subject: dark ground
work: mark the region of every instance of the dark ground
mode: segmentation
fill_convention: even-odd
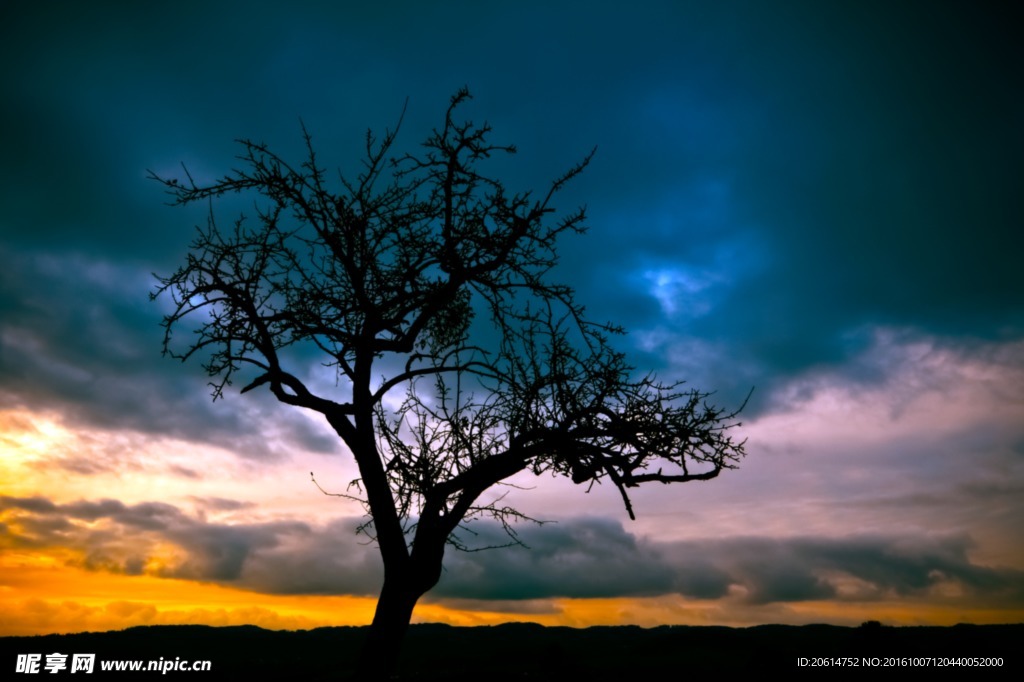
[[[856,628],[823,625],[795,626],[770,625],[746,628],[666,626],[649,629],[636,627],[548,628],[532,624],[509,624],[490,627],[458,628],[441,625],[412,625],[399,665],[400,680],[530,680],[559,679],[616,680],[676,679],[710,673],[735,672],[761,674],[771,671],[828,675],[838,672],[830,667],[856,667],[855,675],[878,675],[887,667],[903,667],[902,674],[909,673],[915,657],[927,658],[925,674],[948,672],[986,678],[1018,678],[1024,653],[1024,624],[999,626],[889,627],[868,623]],[[63,670],[53,675],[39,669],[43,679],[129,679],[188,678],[199,680],[321,680],[347,678],[363,635],[363,627],[322,628],[306,631],[269,631],[254,626],[216,627],[190,625],[137,627],[118,632],[0,638],[0,679],[40,679],[36,676],[16,674],[18,654],[51,654],[95,653],[97,662],[92,676]],[[210,672],[101,672],[100,665],[103,660],[160,660],[210,660]],[[980,667],[981,659],[1002,658],[1002,666]]]

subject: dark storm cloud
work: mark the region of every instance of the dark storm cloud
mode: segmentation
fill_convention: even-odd
[[[124,504],[116,500],[84,501],[58,505],[42,497],[22,498],[0,497],[0,512],[5,512],[6,522],[0,529],[3,544],[40,549],[66,547],[82,552],[82,559],[74,562],[87,569],[136,574],[156,560],[159,564],[150,570],[163,577],[222,583],[263,592],[282,594],[374,594],[380,589],[381,571],[375,549],[358,540],[356,533],[358,522],[349,520],[334,521],[316,530],[303,522],[219,523],[187,515],[177,507],[162,503]],[[210,508],[234,510],[248,505],[230,500],[205,501]],[[161,549],[169,543],[179,550],[172,560],[163,555]]]
[[[738,247],[735,268],[716,290],[711,311],[664,322],[679,337],[715,341],[722,358],[706,369],[699,355],[691,363],[695,372],[728,377],[743,373],[760,386],[811,367],[845,362],[864,348],[868,337],[856,333],[874,325],[908,326],[940,336],[1018,338],[1024,329],[1024,308],[1014,255],[1021,247],[1022,202],[1016,188],[1023,140],[1015,123],[1024,113],[1024,99],[1013,83],[1024,59],[1006,16],[948,6],[925,12],[910,3],[879,12],[859,6],[812,13],[789,6],[764,6],[762,20],[737,25],[734,57],[726,63],[714,57],[733,100],[711,97],[733,139],[696,149],[702,170],[719,185],[726,199],[692,197],[692,205],[651,197],[676,214],[662,218],[665,229],[645,231],[656,243],[642,246],[653,263],[689,271],[707,265],[716,248]],[[684,159],[687,141],[665,138],[666,153]],[[668,89],[667,98],[683,113],[687,103],[684,89]],[[666,182],[685,176],[664,168]],[[699,208],[716,206],[721,210],[702,217]],[[619,233],[632,240],[637,231],[631,228]]]
[[[478,599],[531,599],[560,596],[577,597],[648,596],[671,592],[674,572],[653,547],[624,532],[619,523],[602,519],[585,519],[568,523],[548,524],[538,528],[526,527],[518,531],[524,545],[470,553],[450,552],[446,555],[446,572],[433,593],[436,597],[454,597]],[[468,527],[477,535],[463,539],[473,547],[500,546],[510,541],[501,528],[492,524],[476,523]]]
[[[756,604],[826,599],[869,601],[885,598],[923,596],[946,582],[957,584],[970,594],[992,598],[1003,595],[1018,604],[1024,596],[1024,574],[1016,570],[990,568],[973,564],[967,555],[971,542],[965,537],[914,538],[875,536],[861,536],[849,538],[806,538],[770,539],[738,538],[726,540],[673,543],[664,550],[683,576],[726,574],[731,585],[741,588],[744,600]]]
[[[1018,603],[1024,599],[1024,575],[1018,571],[989,568],[973,564],[967,555],[971,544],[965,537],[915,538],[884,537],[755,539],[745,538],[670,543],[637,539],[616,522],[600,519],[586,519],[538,528],[524,528],[519,536],[529,546],[474,553],[448,553],[446,571],[433,595],[438,598],[451,597],[487,600],[643,596],[675,593],[695,599],[735,598],[753,604],[830,599],[875,600],[893,596],[920,597],[945,582],[955,583],[971,594],[991,598],[1002,595]],[[497,545],[501,529],[485,527],[479,540]]]
[[[368,545],[364,536],[357,536],[356,529],[359,524],[358,520],[345,519],[330,522],[306,538],[293,538],[293,542],[262,553],[247,565],[240,582],[249,589],[280,594],[349,594],[376,596],[381,588],[383,576],[379,555],[375,546]]]
[[[139,268],[72,256],[59,256],[37,252],[16,253],[0,247],[0,317],[0,406],[22,406],[46,411],[56,409],[70,422],[93,427],[121,429],[215,443],[246,457],[264,457],[280,454],[281,447],[294,442],[314,452],[335,452],[338,442],[291,411],[277,411],[267,396],[211,404],[205,375],[196,363],[183,373],[180,362],[159,356],[162,342],[159,308],[147,300],[155,280]],[[105,470],[102,460],[84,460],[68,454],[64,468],[86,474]]]
[[[952,587],[961,600],[1016,607],[1024,603],[1024,573],[976,564],[970,558],[971,541],[965,536],[919,537],[860,536],[847,538],[800,537],[777,539],[743,538],[673,542],[640,539],[625,531],[618,522],[595,517],[519,528],[519,539],[527,544],[465,553],[448,548],[441,580],[429,599],[487,602],[588,598],[641,597],[676,594],[695,599],[729,599],[751,604],[788,603],[815,600],[877,601],[894,598],[937,597],[937,591]],[[275,594],[377,594],[382,576],[376,549],[357,540],[355,519],[337,519],[318,528],[292,521],[229,524],[205,521],[164,503],[124,504],[116,500],[82,501],[59,505],[40,497],[24,498],[2,497],[0,536],[7,545],[38,548],[67,547],[81,551],[83,568],[135,574],[159,558],[156,575],[222,583]],[[496,523],[477,522],[460,539],[480,548],[506,544],[509,538]],[[181,551],[172,563],[161,557],[159,548],[169,543]]]
[[[198,367],[159,363],[157,314],[140,304],[153,283],[136,279],[100,286],[18,263],[47,252],[66,268],[76,258],[123,273],[169,272],[179,263],[203,211],[171,209],[145,169],[173,176],[183,161],[200,177],[217,177],[233,165],[237,136],[265,140],[289,159],[301,158],[300,116],[310,128],[325,167],[358,173],[363,130],[394,125],[407,97],[411,98],[397,149],[413,149],[439,120],[450,93],[467,83],[477,96],[465,114],[494,124],[494,141],[517,143],[517,157],[492,161],[512,189],[539,189],[597,145],[594,163],[556,202],[560,210],[589,204],[592,232],[565,242],[554,277],[573,284],[593,317],[625,325],[640,369],[674,367],[702,387],[723,387],[731,405],[757,384],[752,413],[772,395],[771,387],[810,368],[847,363],[869,344],[873,326],[908,327],[945,338],[1019,338],[1024,330],[1024,305],[1016,260],[1024,221],[1018,182],[1024,95],[1016,83],[1023,55],[1009,9],[910,3],[821,8],[820,3],[646,3],[642,6],[520,3],[515,9],[475,3],[351,5],[310,2],[279,8],[270,3],[220,3],[184,11],[180,5],[15,4],[2,10],[0,45],[6,97],[0,124],[9,134],[0,161],[3,329],[0,363],[6,402],[58,409],[96,423],[237,444],[240,451],[261,454],[265,437],[244,435],[270,419],[311,450],[330,451],[335,441],[292,420],[276,404],[232,400],[211,410]],[[217,216],[227,222],[249,203],[228,201]],[[130,304],[119,294],[138,289]]]
[[[59,505],[43,497],[0,497],[0,510],[6,521],[0,528],[0,542],[5,545],[42,549],[65,547],[80,551],[83,558],[74,562],[86,569],[137,574],[155,561],[157,565],[150,570],[161,577],[216,582],[269,593],[288,594],[375,594],[380,588],[381,571],[375,550],[358,541],[355,520],[334,521],[317,530],[302,522],[287,521],[225,524],[191,516],[171,504],[151,502],[128,505],[116,500],[82,501]],[[233,510],[247,506],[230,500],[217,499],[209,506]],[[173,558],[166,557],[162,549],[169,543],[179,550]]]

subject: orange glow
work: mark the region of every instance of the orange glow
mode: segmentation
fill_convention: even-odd
[[[251,624],[270,629],[307,629],[324,626],[369,624],[376,601],[371,597],[302,595],[268,595],[198,582],[83,570],[68,565],[60,550],[52,554],[6,553],[0,563],[0,636],[116,630],[138,625],[175,624],[204,624],[217,626]],[[426,600],[417,607],[413,622],[440,622],[458,626],[490,625],[524,620],[548,626],[586,627],[596,625],[723,625],[742,627],[768,622],[795,624],[822,622],[853,626],[870,619],[893,625],[951,625],[959,622],[988,623],[1021,622],[1024,612],[985,608],[955,608],[933,603],[900,602],[868,603],[803,602],[795,604],[755,606],[688,600],[677,595],[648,598],[540,600],[514,605],[495,603],[449,603]]]
[[[160,539],[148,544],[141,575],[125,575],[116,563],[91,571],[83,550],[62,546],[60,533],[49,534],[46,547],[36,540],[15,511],[0,524],[0,636],[115,630],[138,625],[166,624],[255,625],[270,629],[306,629],[324,626],[369,624],[377,601],[371,596],[272,595],[188,580],[159,577],[182,563],[181,548]],[[310,468],[292,460],[284,464],[264,463],[253,469],[230,453],[212,448],[202,450],[203,476],[174,475],[171,468],[190,464],[196,449],[176,448],[166,442],[100,432],[70,431],[53,418],[22,411],[0,411],[0,495],[18,497],[42,496],[56,504],[116,494],[123,504],[158,499],[174,505],[186,514],[227,524],[308,518],[325,512],[333,516],[344,509],[313,491],[305,474]],[[741,627],[770,623],[794,624],[827,623],[853,626],[872,619],[891,625],[950,625],[962,622],[982,624],[1024,622],[1024,611],[993,602],[966,605],[952,583],[916,599],[891,597],[883,601],[857,601],[860,586],[849,578],[839,600],[757,605],[745,603],[740,592],[719,600],[694,600],[675,595],[644,598],[577,599],[540,599],[524,602],[424,599],[414,612],[414,622],[439,622],[468,627],[526,620],[547,626],[640,625],[721,625]],[[56,457],[71,457],[85,463],[95,458],[120,465],[76,475],[73,469],[50,466]],[[204,509],[198,501],[205,495],[239,502],[239,507]],[[78,519],[75,525],[101,527],[107,521]],[[310,458],[318,469],[323,460]]]
[[[66,566],[53,557],[7,554],[0,565],[0,636],[115,630],[137,625],[176,624],[238,625],[251,624],[270,629],[305,629],[328,625],[352,625],[369,623],[376,602],[373,598],[341,596],[284,596],[260,594],[197,582],[87,571]]]

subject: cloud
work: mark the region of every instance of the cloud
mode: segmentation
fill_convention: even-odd
[[[983,599],[991,603],[1006,597],[1018,607],[1024,603],[1024,573],[1010,569],[997,569],[976,565],[968,559],[969,538],[953,536],[915,538],[876,536],[857,536],[845,538],[798,538],[775,539],[751,538],[673,543],[665,549],[684,576],[707,574],[728,576],[730,587],[744,602],[755,604],[817,600],[877,601],[898,597],[932,597],[952,585],[974,599]],[[705,596],[691,593],[681,584],[680,593],[690,596]],[[696,566],[690,557],[698,557]]]
[[[673,578],[672,568],[662,560],[655,547],[624,532],[619,522],[593,518],[536,527],[527,526],[516,531],[526,547],[518,546],[467,553],[449,550],[446,556],[446,571],[435,591],[436,596],[487,600],[508,599],[519,600],[558,597],[577,597],[642,596],[665,593],[671,590]],[[469,526],[472,537],[465,533],[463,541],[474,547],[500,546],[510,541],[501,528],[493,524],[474,523]]]
[[[410,8],[396,17],[375,10],[310,5],[288,13],[269,6],[240,17],[212,9],[200,26],[174,14],[66,7],[58,17],[24,6],[7,13],[0,57],[23,66],[10,76],[10,106],[0,113],[4,129],[19,131],[0,164],[6,211],[0,260],[0,372],[6,405],[52,406],[79,420],[236,445],[238,452],[262,458],[294,441],[315,452],[337,451],[337,439],[267,400],[230,401],[211,410],[200,369],[159,360],[159,308],[145,302],[151,271],[168,272],[181,262],[192,226],[206,215],[162,206],[160,187],[144,180],[146,167],[175,173],[183,160],[201,175],[219,175],[232,165],[235,137],[265,138],[288,159],[302,158],[297,118],[307,121],[326,166],[358,173],[363,129],[394,124],[406,95],[411,97],[399,148],[414,148],[437,121],[451,91],[467,81],[477,94],[466,115],[494,123],[496,139],[520,144],[517,158],[493,161],[512,189],[539,189],[597,144],[601,148],[588,172],[567,188],[558,208],[591,205],[591,234],[564,242],[554,278],[574,285],[594,318],[623,324],[641,369],[668,369],[741,400],[752,384],[765,389],[820,366],[842,367],[870,344],[857,330],[897,324],[948,338],[1020,338],[1024,319],[1016,276],[1022,215],[1014,180],[1022,142],[1014,132],[1024,104],[1010,67],[1021,48],[1001,13],[942,7],[923,18],[911,7],[887,11],[885,22],[861,9],[745,6],[737,23],[733,11],[656,2],[644,8],[531,7],[525,11]],[[182,55],[167,36],[185,36],[213,51]],[[441,26],[459,26],[461,39],[440,47],[430,42]],[[218,210],[230,219],[249,202],[228,200]],[[360,63],[342,74],[324,65]],[[531,73],[529,93],[517,86],[524,72]],[[543,48],[522,52],[524,35]],[[864,44],[885,46],[866,54]]]
[[[144,573],[161,577],[221,583],[276,594],[373,594],[379,591],[381,572],[375,551],[358,541],[355,520],[334,521],[317,530],[303,522],[283,521],[221,523],[191,516],[172,504],[150,502],[128,505],[113,499],[56,504],[43,497],[0,497],[0,509],[5,520],[2,536],[5,545],[39,550],[70,549],[80,554],[74,561],[83,568],[135,575]],[[220,499],[215,505],[220,509],[241,508],[246,505]]]
[[[253,507],[255,503],[251,502],[247,502],[217,497],[205,497],[189,496],[200,508],[216,511],[234,511]]]
[[[154,280],[137,266],[120,265],[76,255],[70,256],[43,253],[19,254],[0,248],[0,314],[5,318],[0,333],[0,406],[59,412],[63,420],[80,425],[209,442],[254,459],[279,457],[290,447],[299,446],[312,452],[335,453],[341,448],[335,434],[295,410],[284,409],[267,395],[253,395],[211,404],[205,374],[196,362],[184,373],[179,362],[161,356],[160,310],[147,299]],[[94,473],[103,466],[96,460],[69,459],[63,466],[83,474]]]
[[[966,535],[912,537],[872,535],[842,537],[736,538],[665,542],[631,535],[618,522],[599,518],[579,518],[556,524],[522,527],[517,534],[525,545],[465,552],[448,549],[441,580],[429,600],[475,602],[493,610],[500,602],[522,602],[526,611],[546,612],[552,599],[646,597],[675,594],[694,600],[723,600],[752,606],[813,601],[879,602],[889,599],[925,599],[1006,608],[1024,608],[1024,571],[980,565],[969,559],[973,543]],[[357,541],[354,519],[339,519],[318,527],[294,521],[224,524],[189,516],[173,505],[155,502],[126,505],[115,500],[81,501],[60,505],[40,497],[20,498],[0,497],[3,545],[44,550],[62,548],[80,553],[71,563],[91,570],[218,583],[269,594],[376,595],[382,576],[377,549]],[[481,521],[469,525],[476,548],[496,546],[509,541],[499,524]]]
[[[837,599],[872,601],[885,598],[930,596],[952,585],[974,597],[994,601],[1005,596],[1017,606],[1024,605],[1024,572],[974,565],[967,556],[972,544],[964,535],[917,538],[874,536],[854,536],[845,538],[803,537],[770,539],[746,538],[669,542],[637,538],[623,530],[619,523],[603,519],[578,519],[569,522],[523,529],[519,536],[529,546],[474,553],[448,553],[446,571],[433,596],[490,600],[511,599],[638,597],[675,593],[694,599],[736,599],[749,604]]]

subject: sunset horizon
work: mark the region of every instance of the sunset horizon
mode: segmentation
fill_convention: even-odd
[[[581,628],[593,626],[931,625],[1024,623],[1024,288],[1021,277],[1022,50],[1004,10],[913,3],[840,8],[659,2],[634,8],[563,3],[519,9],[399,3],[387,10],[301,1],[292,11],[260,4],[238,14],[226,2],[197,13],[168,7],[13,6],[0,11],[0,52],[8,105],[0,116],[11,136],[0,156],[5,211],[0,226],[0,637],[109,631],[147,625],[253,625],[277,631],[371,624],[384,574],[353,452],[321,413],[293,405],[305,394],[251,368],[210,373],[203,353],[180,362],[207,312],[174,323],[165,349],[167,320],[198,299],[162,291],[207,228],[259,224],[262,196],[232,192],[174,206],[174,188],[215,183],[244,167],[246,151],[269,149],[299,169],[313,147],[331,192],[350,191],[372,146],[397,129],[389,159],[417,153],[466,86],[457,119],[489,124],[492,143],[516,146],[516,154],[480,154],[479,169],[500,179],[529,221],[569,221],[585,205],[587,232],[559,234],[547,282],[568,285],[589,321],[624,328],[596,358],[626,357],[623,375],[647,388],[682,382],[649,423],[665,423],[693,389],[728,416],[722,427],[742,448],[711,481],[672,474],[652,465],[635,487],[596,466],[614,447],[585,462],[566,448],[485,490],[445,551],[440,581],[418,601],[411,622],[479,627],[514,622]],[[390,417],[427,385],[414,370],[439,345],[449,326],[485,347],[498,334],[478,289],[406,352],[379,360],[367,385]],[[330,354],[328,341],[280,337],[296,383],[351,408],[344,353]],[[487,447],[513,439],[490,418],[495,405],[474,394],[464,415],[485,415],[475,433]],[[464,248],[476,256],[502,225],[484,220]],[[637,451],[658,439],[648,432],[608,429]],[[441,257],[419,273],[430,283],[453,270]],[[403,367],[410,387],[387,392],[385,373]],[[556,358],[554,331],[524,338]],[[551,184],[582,162],[584,170],[543,203]],[[383,325],[380,335],[397,347],[413,341]],[[499,384],[490,365],[475,390]],[[386,465],[393,486],[403,465],[397,456]],[[405,520],[411,534],[419,517],[414,505]],[[523,326],[543,317],[527,306]]]

